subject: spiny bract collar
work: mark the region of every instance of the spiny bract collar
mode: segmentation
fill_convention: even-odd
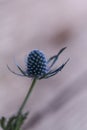
[[[19,70],[21,73],[22,74],[17,73],[12,70],[11,70],[9,66],[7,66],[10,71],[15,74],[21,76],[23,76],[31,78],[43,79],[43,78],[45,79],[55,75],[64,68],[64,67],[69,60],[69,59],[59,67],[55,69],[52,69],[52,68],[58,59],[60,55],[66,48],[65,46],[64,48],[63,48],[55,55],[51,57],[47,60],[44,53],[38,50],[35,50],[31,51],[27,57],[26,66],[27,66],[26,71],[22,70],[22,69],[17,63],[16,65]]]

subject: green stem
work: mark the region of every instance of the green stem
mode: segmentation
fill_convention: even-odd
[[[35,78],[34,78],[31,85],[29,90],[22,104],[20,108],[19,107],[18,115],[20,115],[28,99],[33,89],[37,79]]]
[[[19,109],[18,113],[17,114],[17,118],[16,122],[17,120],[16,124],[17,122],[15,130],[19,130],[20,128],[20,116],[25,105],[34,87],[37,79],[35,78],[34,78],[28,92],[20,108]]]

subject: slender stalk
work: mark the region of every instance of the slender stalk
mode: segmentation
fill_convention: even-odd
[[[28,99],[35,85],[37,79],[35,78],[34,78],[31,85],[29,90],[22,104],[20,108],[19,107],[18,115],[20,115]]]
[[[15,130],[19,130],[20,128],[20,116],[25,105],[34,87],[37,79],[35,78],[34,78],[28,92],[21,106],[18,111],[17,115],[17,119],[16,122],[17,120],[16,124],[17,122]]]

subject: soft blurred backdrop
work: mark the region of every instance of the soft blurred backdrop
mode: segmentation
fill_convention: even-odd
[[[14,57],[18,63],[25,69],[25,59],[27,55],[30,51],[34,49],[38,49],[42,50],[46,54],[48,58],[53,55],[57,53],[61,48],[67,46],[67,48],[62,54],[59,59],[57,66],[61,65],[66,59],[70,57],[70,61],[65,67],[62,72],[55,76],[46,80],[38,81],[29,101],[26,103],[25,111],[29,110],[30,114],[23,127],[23,130],[87,130],[87,1],[85,0],[0,0],[0,117],[4,115],[4,116],[8,117],[15,113],[18,109],[27,92],[29,87],[31,83],[31,79],[24,78],[16,76],[9,72],[7,68],[7,63],[14,71],[19,72],[14,62]]]

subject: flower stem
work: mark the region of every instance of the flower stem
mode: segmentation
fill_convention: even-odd
[[[16,126],[14,130],[20,130],[20,124],[22,111],[31,93],[35,85],[37,79],[35,78],[34,78],[28,92],[21,106],[18,111],[17,115]]]
[[[31,85],[29,90],[22,104],[20,108],[19,107],[18,115],[20,115],[28,99],[35,85],[37,79],[35,78],[34,78]]]

